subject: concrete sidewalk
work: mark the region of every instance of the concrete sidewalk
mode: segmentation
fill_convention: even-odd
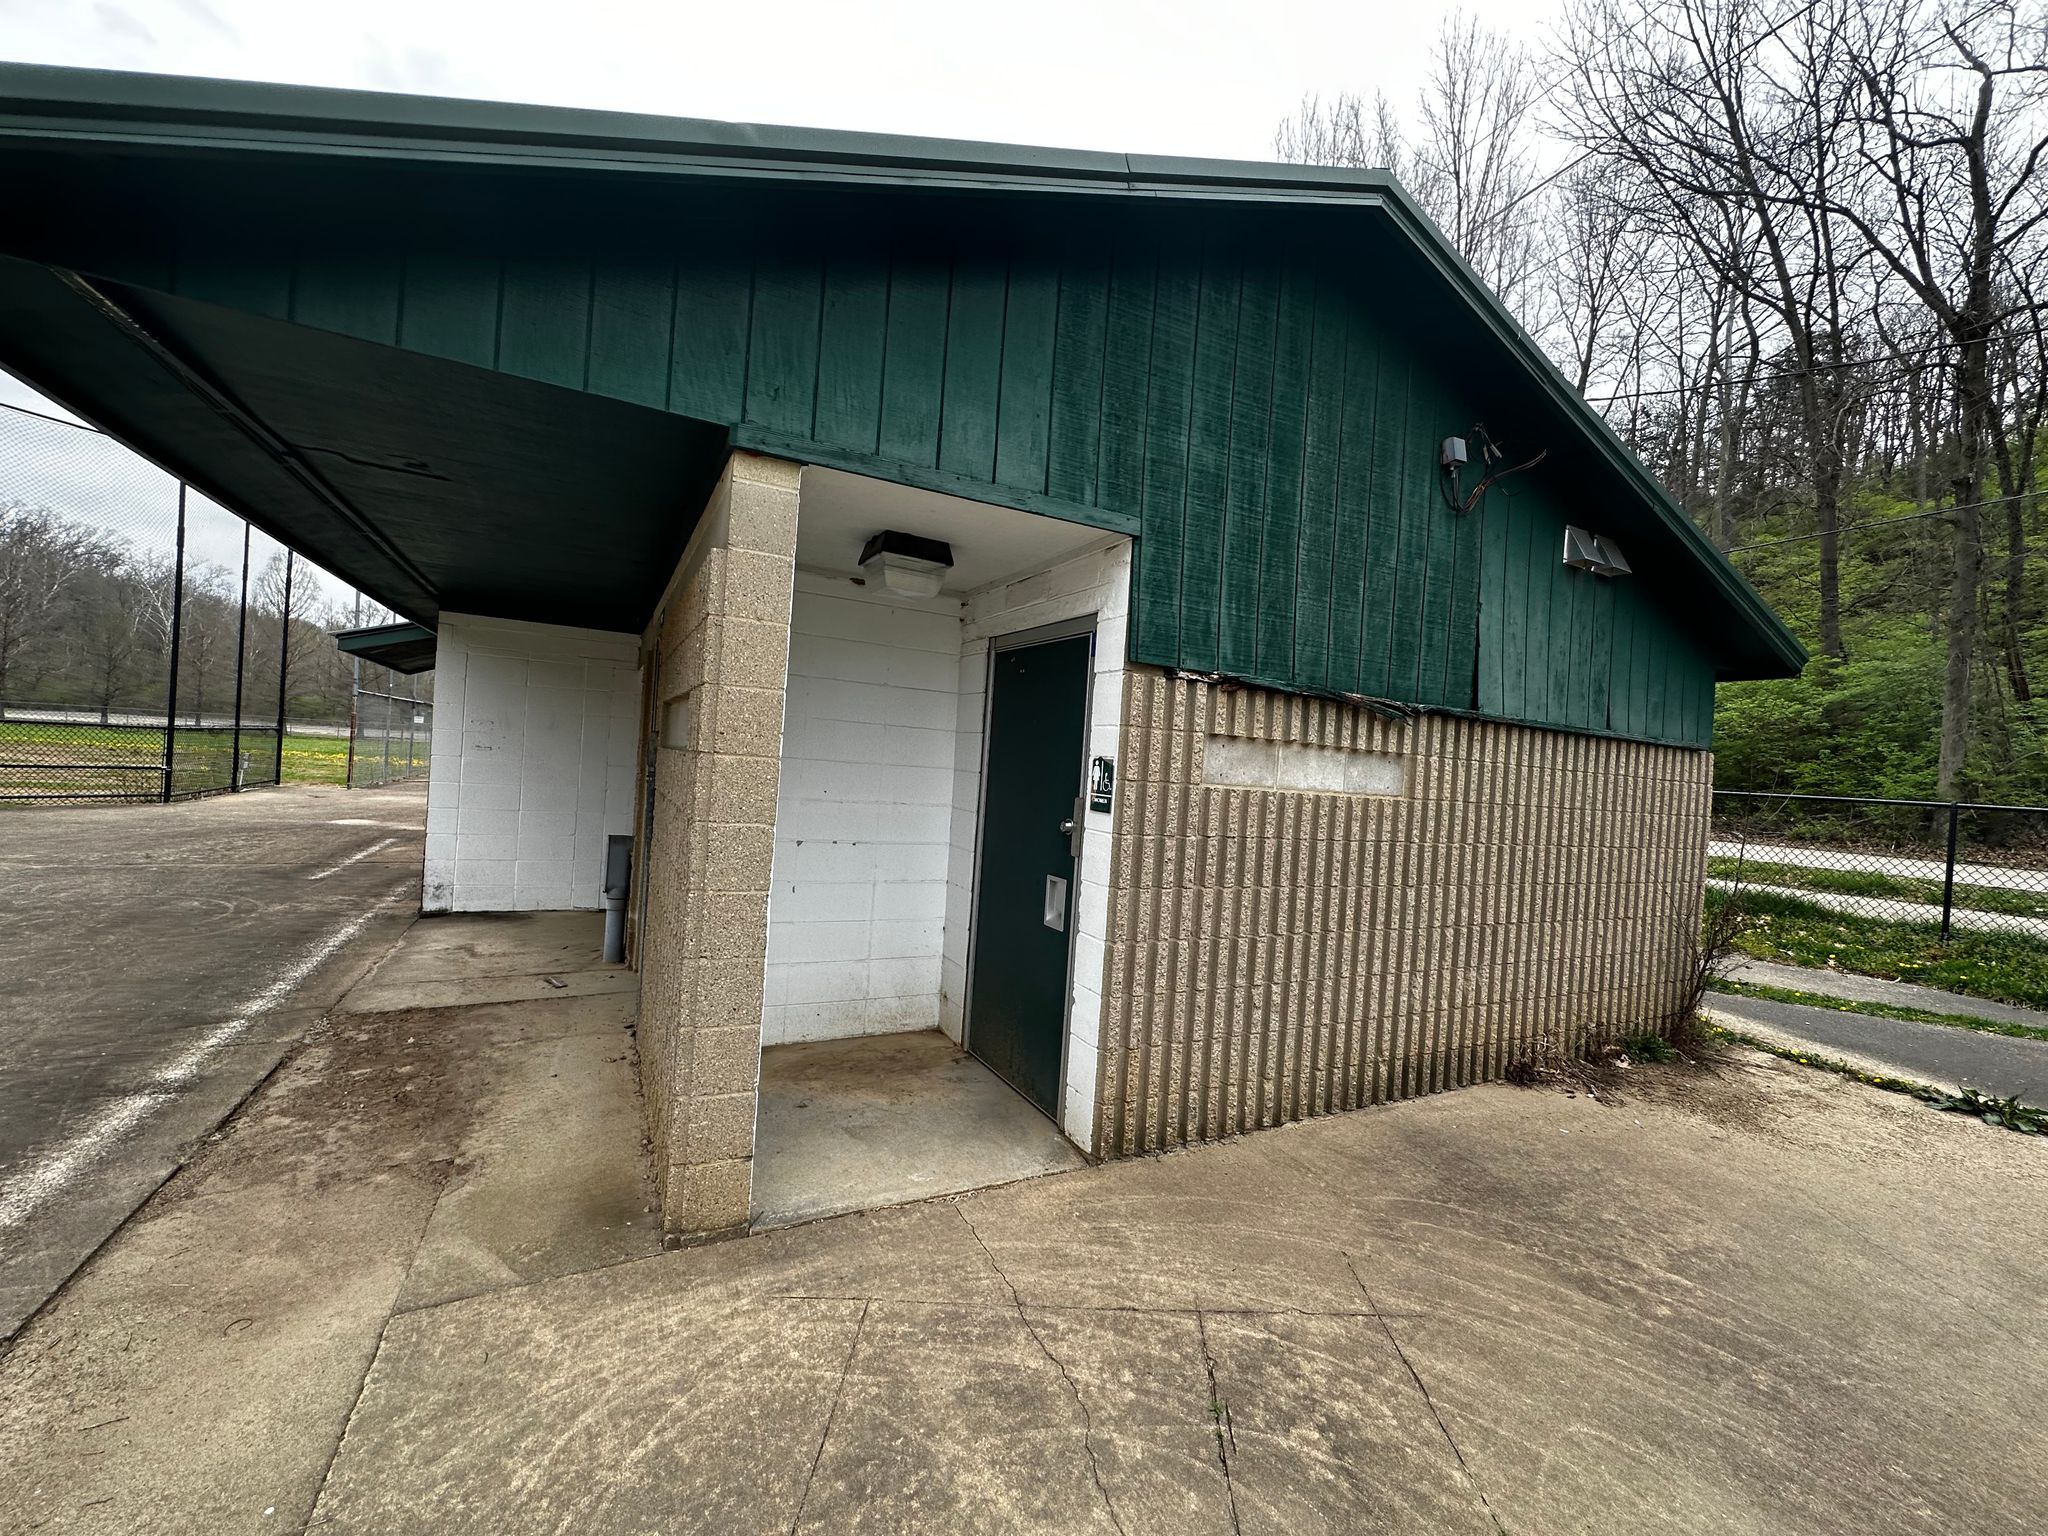
[[[1481,1088],[940,1201],[663,1254],[630,1156],[638,1136],[624,992],[603,990],[569,919],[434,920],[357,992],[384,1004],[460,965],[485,993],[549,974],[584,996],[344,1013],[27,1328],[0,1369],[0,1531],[377,1533],[1023,1531],[1877,1532],[2032,1528],[2048,1430],[2013,1382],[2048,1370],[2048,1334],[2034,1300],[2048,1283],[2048,1145],[1742,1051],[1714,1069],[1637,1068],[1617,1104],[1504,1087]],[[559,965],[521,977],[505,959],[554,945]]]
[[[1968,1086],[1998,1097],[2013,1096],[2033,1105],[2048,1104],[2048,1041],[1735,994],[1708,993],[1704,1008],[1711,1019],[1770,1043],[1816,1051],[1873,1073],[1917,1080],[1952,1092]],[[1745,960],[1729,968],[1730,980],[1839,998],[1846,1003],[1879,1002],[1933,1012],[2048,1028],[2048,1014],[1935,989],[1834,971]]]
[[[1876,1002],[1928,1012],[2018,1024],[2048,1030],[2048,1012],[1921,985],[1826,968],[1798,966],[1743,957],[1726,967],[1726,977],[1731,981],[1810,993],[1853,1002]]]
[[[1913,1080],[1952,1092],[1968,1086],[1994,1097],[2015,1097],[2031,1105],[2048,1104],[2048,1041],[2002,1036],[1963,1028],[1737,995],[1710,994],[1703,1009],[1710,1019],[1762,1041],[1797,1049],[1808,1049],[1880,1075]]]

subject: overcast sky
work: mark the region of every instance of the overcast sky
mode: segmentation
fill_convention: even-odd
[[[1046,0],[998,5],[981,0],[780,0],[327,0],[0,0],[0,56],[13,61],[426,93],[730,120],[983,139],[1073,148],[1268,159],[1275,125],[1309,92],[1385,91],[1406,115],[1447,5],[1376,0]],[[1554,0],[1481,0],[1466,7],[1487,25],[1537,46],[1555,9]],[[225,525],[194,534],[195,553],[219,564],[239,563],[239,534]],[[114,507],[123,476],[102,463],[68,499]],[[0,372],[0,402],[64,413]],[[36,500],[67,471],[38,454]],[[161,476],[137,465],[133,494],[162,495]],[[22,424],[16,420],[12,479],[24,480]]]
[[[1044,0],[996,5],[983,0],[780,0],[308,0],[0,0],[0,54],[21,61],[429,93],[757,122],[965,137],[1082,148],[1248,158],[1268,157],[1274,125],[1307,91],[1384,90],[1405,108],[1446,5],[1376,0]],[[1552,0],[1479,0],[1467,7],[1487,25],[1539,43]]]

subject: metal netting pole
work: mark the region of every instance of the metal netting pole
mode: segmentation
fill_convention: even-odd
[[[1945,870],[1942,902],[1941,939],[1944,944],[1948,942],[1951,932],[1959,822],[1959,802],[1951,801],[1948,806]]]
[[[408,730],[408,745],[406,767],[406,777],[412,777],[415,769],[416,737],[417,727],[419,722],[418,699],[418,683],[417,674],[413,674],[409,679]]]
[[[233,716],[230,770],[230,789],[237,792],[241,788],[242,769],[240,753],[241,720],[244,704],[244,669],[246,657],[247,595],[251,535],[250,526],[245,520],[238,609],[237,646],[234,673]]]
[[[354,772],[356,741],[360,718],[361,678],[361,655],[351,654],[351,701],[345,787],[355,788]],[[355,596],[353,622],[354,627],[361,628],[362,598],[359,590]]]
[[[286,721],[293,566],[293,552],[287,548],[280,622],[280,658],[273,783],[282,786],[282,759]]]
[[[161,798],[164,804],[172,798],[182,622],[183,565],[185,556],[187,487],[181,480],[178,487],[177,516],[173,580],[173,603],[170,620],[166,719],[163,752]]]

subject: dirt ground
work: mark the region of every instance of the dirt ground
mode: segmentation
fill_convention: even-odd
[[[516,967],[516,927],[423,922],[229,1127],[108,1246],[0,1362],[0,1530],[120,1532],[1105,1531],[1917,1532],[2037,1529],[2048,1434],[2027,1384],[2048,1369],[2048,1144],[1737,1050],[1710,1067],[1633,1068],[1592,1099],[1551,1089],[1481,1088],[941,1200],[664,1254],[638,1178],[629,993],[597,966]],[[467,1005],[419,1007],[457,976]]]

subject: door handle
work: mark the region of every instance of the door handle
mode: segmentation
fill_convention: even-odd
[[[1073,819],[1069,818],[1063,820],[1060,824],[1059,831],[1064,836],[1071,836],[1075,825]]]
[[[1045,880],[1043,924],[1046,928],[1063,933],[1066,927],[1068,883],[1067,879],[1057,876],[1047,876]]]

